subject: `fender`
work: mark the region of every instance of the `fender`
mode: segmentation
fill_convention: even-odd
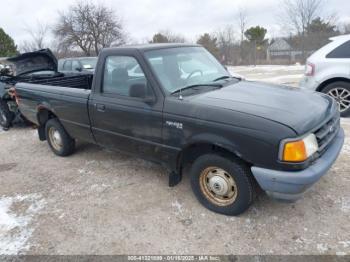
[[[350,81],[350,74],[339,73],[339,74],[326,75],[318,79],[317,80],[318,86],[316,90],[316,91],[320,91],[327,85],[332,82],[339,81]]]
[[[41,124],[43,124],[40,121],[39,116],[41,111],[45,110],[49,112],[53,112],[51,113],[55,114],[55,111],[53,107],[48,103],[44,101],[43,102],[37,105],[37,115],[38,123]]]
[[[221,136],[209,133],[200,133],[202,134],[195,135],[191,137],[188,141],[186,145],[182,150],[194,144],[203,143],[208,144],[212,144],[219,147],[223,148],[231,152],[236,154],[237,156],[242,157],[242,155],[237,145],[231,140]]]
[[[182,158],[187,149],[189,149],[195,145],[211,145],[216,147],[220,149],[231,153],[244,160],[244,158],[238,149],[238,147],[233,141],[228,139],[224,137],[213,134],[207,133],[202,133],[197,135],[192,136],[187,142],[181,149],[176,157],[176,166],[172,167],[176,171],[172,171],[169,176],[169,186],[171,187],[175,186],[181,182],[182,178],[182,170],[181,172],[182,164]],[[201,153],[205,153],[202,150]]]

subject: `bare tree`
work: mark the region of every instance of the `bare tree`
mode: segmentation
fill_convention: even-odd
[[[240,8],[237,15],[237,21],[240,32],[240,41],[241,45],[244,39],[244,34],[247,28],[248,22],[248,18],[246,9]]]
[[[125,40],[125,36],[121,20],[115,13],[113,9],[107,7],[101,4],[96,5],[90,2],[79,1],[74,5],[70,6],[67,12],[61,12],[59,15],[59,19],[53,31],[55,36],[57,37],[63,46],[74,48],[78,47],[88,56],[97,55],[102,48],[124,44]]]
[[[236,59],[235,52],[236,47],[235,42],[236,41],[235,37],[235,33],[234,26],[227,25],[225,28],[219,29],[215,35],[217,39],[218,46],[220,51],[221,59],[224,64],[234,64]]]
[[[342,32],[345,34],[350,34],[350,23],[346,23],[348,24],[344,24],[342,28]]]
[[[282,21],[295,33],[302,34],[306,32],[306,30],[314,19],[320,15],[321,4],[323,3],[323,0],[282,0],[282,6],[284,10]]]
[[[237,21],[239,29],[240,37],[240,63],[242,63],[244,59],[245,55],[244,54],[244,39],[245,35],[244,34],[247,28],[248,24],[248,19],[247,10],[242,8],[241,7],[238,11],[237,16]]]
[[[50,29],[48,25],[39,21],[37,21],[36,25],[33,27],[26,26],[25,30],[28,34],[29,36],[29,40],[26,40],[21,43],[20,48],[21,50],[25,52],[29,52],[42,49],[49,47],[48,46],[49,31]]]
[[[303,58],[305,58],[305,41],[307,29],[311,26],[310,25],[315,18],[320,17],[321,9],[322,3],[323,5],[323,0],[282,0],[281,4],[284,11],[281,16],[281,18],[283,25],[290,29],[289,30],[298,35],[301,41],[301,46],[303,54]]]

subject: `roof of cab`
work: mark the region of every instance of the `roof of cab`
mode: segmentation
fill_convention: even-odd
[[[106,50],[121,49],[130,49],[146,51],[149,50],[153,50],[171,48],[190,47],[200,47],[200,45],[194,44],[176,43],[158,43],[156,44],[149,44],[131,45],[127,45],[116,47],[106,48]]]

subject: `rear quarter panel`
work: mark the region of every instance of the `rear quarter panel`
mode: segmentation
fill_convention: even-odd
[[[318,84],[321,84],[328,80],[335,78],[343,78],[350,79],[350,59],[325,59],[323,62],[315,63],[316,67],[315,75],[315,79]]]
[[[89,90],[76,89],[63,87],[39,85],[22,83],[18,83],[16,86],[16,91],[19,98],[19,108],[22,113],[27,119],[36,124],[39,125],[37,115],[40,110],[48,110],[56,116],[70,135],[74,138],[81,139],[90,142],[94,142],[91,132],[87,105],[90,92]]]

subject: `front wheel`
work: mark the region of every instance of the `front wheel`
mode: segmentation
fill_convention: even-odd
[[[9,110],[9,109],[8,105],[6,101],[0,99],[0,127],[1,125],[4,129],[8,129],[11,126],[12,122],[15,117],[15,114]]]
[[[345,117],[350,115],[350,83],[341,81],[340,81],[329,84],[321,91],[326,94],[327,94],[333,98],[338,104],[340,113],[342,117]]]
[[[49,145],[53,152],[57,155],[62,157],[71,155],[74,152],[75,148],[75,139],[71,138],[62,125],[57,119],[51,119],[47,121],[45,130],[46,132],[46,137]]]
[[[230,159],[214,154],[208,154],[200,157],[195,161],[191,169],[191,185],[193,191],[200,203],[210,210],[221,214],[233,216],[238,215],[247,210],[253,201],[254,195],[254,187],[251,172],[247,165],[238,159],[234,158]]]

